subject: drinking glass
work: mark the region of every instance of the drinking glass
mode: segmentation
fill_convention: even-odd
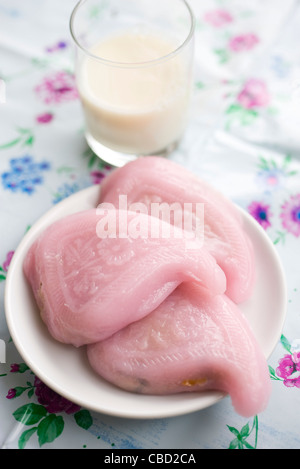
[[[70,30],[76,46],[75,70],[77,86],[82,106],[85,123],[85,135],[89,146],[101,159],[115,166],[121,166],[129,161],[141,156],[158,155],[166,155],[175,148],[184,133],[188,120],[192,86],[193,52],[195,20],[191,9],[185,0],[80,0],[73,11],[70,20]]]

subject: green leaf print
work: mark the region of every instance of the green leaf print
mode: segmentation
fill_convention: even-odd
[[[270,377],[272,380],[276,380],[281,381],[281,379],[276,376],[276,372],[275,372],[274,368],[269,365],[269,369]]]
[[[291,350],[291,345],[287,338],[283,335],[281,335],[280,341],[282,345],[290,354],[292,353]]]
[[[77,424],[82,428],[86,430],[92,425],[93,421],[90,412],[84,409],[82,409],[73,415]]]
[[[258,419],[255,415],[251,429],[248,422],[244,425],[240,431],[234,427],[227,425],[227,426],[230,431],[235,437],[230,443],[228,449],[245,449],[243,448],[252,449],[256,449],[257,447],[258,424]],[[251,445],[247,440],[250,436],[254,429],[255,433],[254,445]]]
[[[18,144],[20,144],[23,146],[32,146],[34,142],[34,136],[31,129],[19,128],[17,130],[19,134],[19,136],[14,139],[4,143],[0,145],[0,150],[7,149],[14,146]]]
[[[215,49],[214,52],[218,57],[220,65],[221,64],[227,63],[230,57],[228,50],[224,49]]]
[[[11,147],[12,147],[17,144],[21,141],[21,137],[17,137],[19,138],[13,139],[13,140],[8,142],[1,145],[0,144],[0,149],[7,149]]]
[[[50,443],[56,439],[62,432],[64,428],[64,422],[62,417],[54,414],[50,414],[42,420],[40,422],[37,429],[38,440],[40,447],[46,443]]]
[[[278,230],[276,231],[277,235],[277,236],[273,242],[275,245],[279,243],[280,241],[283,245],[285,242],[286,233],[282,232]]]
[[[21,435],[19,439],[18,444],[19,449],[24,449],[28,441],[33,434],[37,431],[37,427],[31,427],[33,428],[24,431]]]
[[[234,103],[227,108],[226,113],[230,117],[226,124],[226,128],[228,131],[230,127],[233,121],[238,121],[241,125],[246,126],[251,125],[253,122],[258,116],[258,112],[254,109],[247,109],[237,103]]]
[[[31,425],[35,424],[41,420],[47,413],[46,409],[41,405],[39,405],[34,403],[30,403],[22,406],[17,409],[13,414],[14,418],[25,425]]]

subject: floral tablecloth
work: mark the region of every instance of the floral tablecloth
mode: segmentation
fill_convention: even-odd
[[[286,274],[288,294],[287,314],[281,338],[268,361],[272,386],[272,395],[268,407],[263,413],[248,420],[236,414],[227,398],[204,410],[187,415],[167,419],[135,420],[117,418],[91,412],[59,396],[40,381],[31,371],[17,352],[6,325],[4,307],[4,294],[6,278],[14,252],[25,233],[36,220],[50,208],[71,194],[101,181],[111,169],[88,149],[83,134],[83,119],[73,76],[73,48],[67,23],[75,0],[0,0],[0,214],[1,232],[0,255],[0,340],[1,347],[0,380],[0,444],[2,448],[69,448],[144,449],[177,448],[211,449],[274,448],[292,449],[300,447],[300,130],[300,1],[291,0],[190,0],[196,17],[196,57],[193,104],[190,122],[183,141],[171,158],[212,183],[253,216],[271,239],[279,254]],[[104,0],[89,13],[99,16],[107,4]]]

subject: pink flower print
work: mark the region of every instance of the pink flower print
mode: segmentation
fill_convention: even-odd
[[[220,28],[225,25],[232,22],[233,18],[229,12],[225,10],[221,9],[217,9],[215,10],[207,11],[204,17],[205,21],[217,28]]]
[[[53,119],[53,114],[49,112],[44,112],[46,113],[41,114],[36,117],[36,120],[37,122],[42,124],[51,122]]]
[[[66,41],[60,41],[56,43],[53,46],[49,47],[46,48],[46,52],[50,53],[58,51],[66,48],[68,45]]]
[[[75,83],[75,79],[73,75],[64,71],[60,71],[55,73],[52,75],[43,79],[42,83],[36,86],[35,90],[37,94],[42,100],[45,104],[54,103],[61,103],[61,102],[73,100],[78,98],[78,92]]]
[[[296,194],[298,195],[291,196],[289,200],[282,205],[281,209],[281,213],[280,215],[282,222],[283,227],[290,233],[297,237],[300,237],[300,194]]]
[[[105,176],[104,172],[103,172],[99,170],[95,170],[90,173],[90,174],[92,181],[93,184],[100,184],[103,179]]]
[[[258,173],[258,179],[264,189],[266,189],[270,191],[274,190],[282,185],[282,180],[284,179],[285,175],[281,169],[279,168],[274,168],[270,169],[266,169]]]
[[[279,365],[276,369],[276,373],[279,377],[283,378],[283,384],[287,387],[296,387],[300,388],[300,352],[296,352],[291,355],[289,354],[285,355],[282,359],[279,360]]]
[[[236,52],[240,52],[249,50],[256,46],[259,42],[259,41],[258,37],[254,34],[250,33],[249,34],[245,34],[233,37],[230,41],[229,43],[229,47],[232,51]]]
[[[7,254],[6,259],[3,264],[3,269],[6,273],[8,270],[8,268],[12,259],[14,252],[15,251],[9,251]]]
[[[238,101],[241,106],[247,109],[251,109],[260,107],[264,107],[268,106],[270,99],[268,91],[266,84],[262,81],[257,79],[249,79],[245,84],[243,89],[239,94],[237,98]]]
[[[270,209],[269,205],[254,201],[249,205],[248,210],[249,212],[261,226],[265,229],[266,229],[271,226],[270,219],[270,217],[273,215],[270,213]]]
[[[11,363],[11,368],[10,372],[13,373],[23,373],[30,369],[29,368],[25,363],[13,363],[12,365]]]
[[[44,406],[49,413],[53,413],[64,412],[68,414],[72,414],[80,410],[80,406],[71,402],[67,399],[61,396],[44,384],[39,378],[35,377],[34,385],[35,387],[35,393],[37,397],[40,404]]]
[[[10,390],[9,388],[8,394],[6,396],[7,399],[11,399],[15,398],[17,393],[15,388],[11,388]]]
[[[299,366],[300,362],[300,352],[293,352],[292,355],[292,359],[294,363],[298,366]]]
[[[13,373],[15,373],[19,372],[19,364],[13,363],[15,364],[11,364],[11,370],[9,370]]]

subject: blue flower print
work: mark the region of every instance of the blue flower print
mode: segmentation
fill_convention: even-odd
[[[36,163],[33,158],[29,155],[24,155],[23,157],[11,159],[10,162],[10,171],[2,173],[1,177],[3,186],[5,189],[9,189],[13,192],[21,191],[28,194],[32,194],[35,190],[36,186],[42,184],[44,179],[43,176],[43,172],[50,169],[50,164],[46,161],[40,163]]]
[[[259,157],[259,171],[256,178],[257,183],[261,186],[262,190],[266,193],[271,193],[283,187],[287,178],[296,175],[297,171],[291,168],[293,161],[292,156],[288,154],[280,164],[273,159],[267,159],[263,157]]]
[[[276,76],[280,79],[284,79],[289,75],[290,71],[290,65],[282,56],[278,55],[272,55],[270,59],[270,67],[273,71]]]
[[[79,191],[80,189],[79,185],[76,183],[70,184],[66,183],[64,184],[58,188],[57,192],[54,195],[53,203],[56,204],[73,194]]]

